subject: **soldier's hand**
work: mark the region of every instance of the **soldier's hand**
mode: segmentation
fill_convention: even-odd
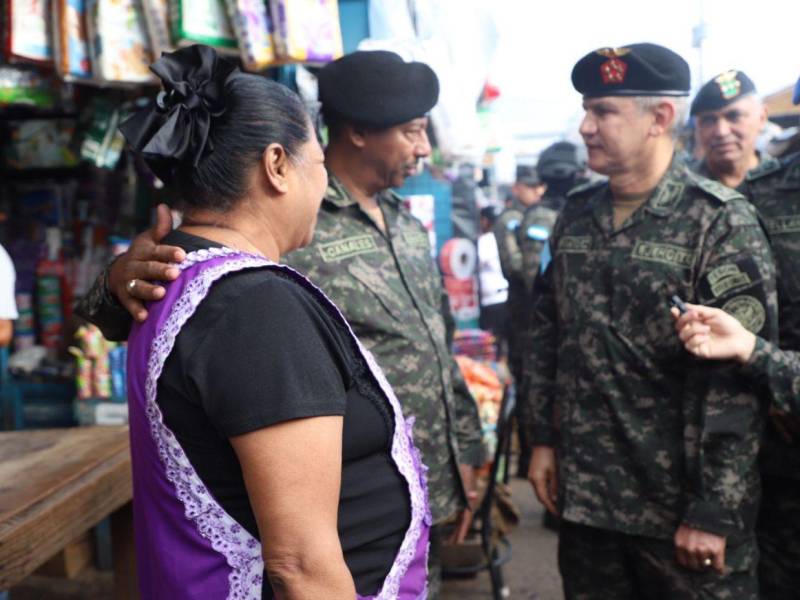
[[[463,542],[467,535],[471,526],[478,503],[478,493],[476,488],[477,482],[477,469],[471,465],[459,464],[459,469],[464,486],[464,490],[467,502],[467,507],[460,513],[453,532],[447,541],[448,544],[459,544]]]
[[[172,281],[178,277],[180,271],[173,265],[184,260],[185,252],[181,248],[159,244],[160,240],[172,230],[172,219],[168,207],[162,204],[157,207],[157,219],[153,227],[134,238],[130,249],[116,260],[110,270],[108,280],[109,290],[136,321],[144,321],[148,315],[144,305],[144,301],[154,301],[163,298],[165,291],[164,287],[150,283],[152,281]]]
[[[704,571],[712,568],[722,574],[725,570],[725,560],[726,538],[714,534],[689,527],[681,524],[674,537],[676,552],[676,560],[683,567],[698,571]]]
[[[534,446],[527,478],[532,484],[536,495],[541,504],[553,515],[558,516],[557,503],[557,490],[558,484],[555,451],[551,446]]]

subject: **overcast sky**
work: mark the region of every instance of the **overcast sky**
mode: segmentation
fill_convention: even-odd
[[[493,77],[502,92],[495,109],[506,130],[518,137],[574,134],[582,114],[580,97],[571,86],[570,73],[575,62],[587,52],[602,46],[617,46],[646,41],[662,44],[681,54],[690,63],[695,89],[700,83],[701,63],[699,50],[692,46],[692,29],[701,21],[701,9],[707,26],[707,37],[703,47],[702,76],[705,81],[725,70],[733,68],[745,71],[753,80],[761,94],[769,94],[795,82],[800,74],[800,0],[660,0],[615,0],[613,4],[586,0],[492,0],[500,36]],[[543,138],[542,145],[553,140]]]

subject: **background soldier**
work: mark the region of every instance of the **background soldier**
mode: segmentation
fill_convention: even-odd
[[[526,208],[517,235],[522,258],[522,277],[527,298],[531,296],[534,281],[539,272],[545,243],[566,200],[567,194],[575,185],[577,175],[580,169],[577,147],[569,142],[563,141],[554,143],[542,152],[536,165],[537,175],[545,187],[544,193],[539,201]]]
[[[762,597],[766,600],[781,600],[796,597],[800,586],[800,414],[791,415],[775,408],[773,404],[763,443],[760,465],[762,476],[762,502],[757,529],[760,552],[759,579]],[[780,348],[800,352],[800,152],[777,161],[773,159],[747,174],[744,186],[745,193],[758,211],[767,229],[777,267]],[[790,389],[781,389],[776,393],[798,395],[796,379]]]
[[[766,121],[766,110],[758,99],[752,81],[741,71],[729,71],[712,79],[702,87],[692,105],[698,129],[698,138],[706,157],[700,168],[701,172],[744,193],[756,208],[766,226],[777,266],[778,281],[779,335],[781,349],[800,351],[800,280],[794,275],[799,269],[800,231],[800,158],[792,155],[780,161],[755,151],[755,142]],[[761,452],[762,502],[757,529],[760,552],[759,576],[761,596],[767,599],[791,598],[800,585],[800,544],[795,540],[800,539],[800,416],[788,414],[772,406]]]
[[[767,244],[753,209],[737,192],[694,174],[674,156],[674,130],[686,106],[691,74],[685,60],[669,50],[652,44],[637,44],[622,48],[603,48],[582,58],[572,70],[573,85],[583,95],[586,114],[580,129],[588,150],[589,167],[610,179],[573,190],[549,240],[553,259],[536,285],[532,320],[539,342],[529,348],[531,430],[535,444],[530,474],[538,499],[552,512],[561,512],[559,559],[567,599],[757,597],[753,530],[758,497],[757,455],[762,424],[760,404],[732,367],[692,361],[674,335],[666,301],[675,294],[693,302],[724,307],[755,331],[772,338],[776,320],[774,271]]]
[[[431,253],[427,232],[422,224],[403,208],[402,199],[388,188],[401,186],[406,178],[415,173],[418,160],[430,154],[426,113],[436,104],[439,89],[437,75],[423,63],[406,63],[396,54],[384,51],[351,53],[323,68],[319,76],[320,101],[330,135],[325,161],[329,176],[329,187],[320,209],[313,242],[306,248],[289,254],[283,261],[307,275],[340,308],[361,342],[373,353],[408,415],[416,417],[415,439],[427,467],[430,504],[434,523],[431,538],[429,598],[437,597],[440,576],[439,551],[442,524],[461,515],[454,538],[463,537],[469,516],[468,501],[474,498],[473,469],[484,462],[478,409],[450,352],[445,325],[450,307]],[[147,261],[158,260],[166,251],[156,252],[153,232],[139,236],[126,256],[115,262],[108,276],[111,289],[117,296],[130,293],[125,282],[152,277]],[[84,306],[84,314],[99,323],[102,319],[97,306]],[[138,283],[131,291],[151,295],[154,290]]]
[[[767,121],[767,110],[758,97],[754,84],[746,74],[740,71],[730,70],[712,78],[700,89],[691,106],[691,115],[695,121],[697,142],[704,157],[696,169],[701,175],[718,181],[732,188],[738,188],[743,182],[748,171],[757,167],[761,161],[775,162],[769,155],[761,156],[756,149],[757,140]]]
[[[542,262],[549,261],[549,253],[545,250],[547,240],[566,199],[567,192],[574,186],[579,168],[577,149],[574,144],[565,141],[553,143],[540,154],[536,167],[537,176],[544,187],[544,193],[541,199],[526,207],[516,234],[517,241],[521,256],[521,284],[517,303],[518,312],[513,329],[518,328],[520,355],[524,357],[524,348],[537,342],[536,332],[531,330],[529,325],[533,286]],[[532,447],[522,426],[520,437],[520,454],[518,472],[519,477],[527,477]],[[520,377],[518,386],[520,399],[527,396],[524,365],[519,364]],[[526,403],[518,402],[517,409],[520,423],[528,420],[525,414]],[[546,526],[553,528],[557,522],[546,512],[543,520]]]
[[[535,167],[530,165],[518,165],[516,172],[516,180],[512,188],[511,204],[499,217],[494,228],[503,274],[508,282],[507,314],[509,319],[508,334],[508,360],[511,373],[514,380],[515,392],[518,398],[524,397],[523,354],[525,328],[530,308],[530,294],[526,287],[523,263],[523,255],[520,245],[520,229],[526,210],[540,201],[546,190],[546,186],[539,177]],[[518,427],[520,450],[518,469],[518,476],[526,477],[531,447],[526,437],[524,427]],[[516,409],[518,424],[524,420],[522,403],[517,402]]]

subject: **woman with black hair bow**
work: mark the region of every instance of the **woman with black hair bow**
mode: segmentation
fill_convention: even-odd
[[[154,104],[122,124],[122,133],[160,178],[177,187],[185,217],[180,228],[167,237],[187,252],[177,279],[166,285],[166,296],[148,307],[149,319],[134,328],[129,339],[129,398],[138,570],[142,597],[151,598],[424,598],[429,519],[423,470],[396,398],[370,355],[364,350],[335,306],[301,274],[275,263],[282,254],[309,243],[327,180],[322,152],[300,99],[288,89],[258,76],[241,73],[206,47],[195,46],[162,56],[152,67],[165,86]]]

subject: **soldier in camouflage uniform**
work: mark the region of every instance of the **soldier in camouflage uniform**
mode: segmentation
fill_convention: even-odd
[[[792,283],[797,277],[800,223],[792,224],[792,205],[800,205],[800,166],[793,168],[794,156],[782,161],[757,152],[754,145],[766,121],[766,111],[756,96],[756,89],[751,80],[741,71],[728,71],[717,76],[702,87],[691,106],[697,124],[699,141],[706,156],[698,172],[740,190],[753,203],[767,228],[778,270],[779,326],[780,347],[795,351],[800,349],[800,286]],[[762,597],[767,599],[789,597],[800,587],[800,541],[784,544],[787,539],[800,533],[800,416],[791,416],[773,406],[765,432],[761,460],[763,488],[762,504],[757,530],[761,552],[759,575]]]
[[[331,139],[325,154],[330,184],[319,212],[312,244],[283,258],[284,262],[310,277],[341,310],[358,338],[375,356],[408,416],[415,417],[414,437],[428,471],[428,490],[433,523],[429,569],[429,598],[437,597],[440,571],[437,548],[441,542],[441,525],[459,515],[468,518],[468,497],[473,498],[473,469],[484,462],[480,421],[476,406],[449,348],[446,324],[450,306],[433,259],[427,230],[404,208],[402,199],[388,188],[401,186],[405,178],[415,172],[417,160],[430,154],[425,115],[438,99],[438,81],[432,70],[422,63],[405,63],[393,52],[354,52],[326,66],[320,73],[320,101]],[[83,312],[97,322],[103,320],[97,306],[86,306]],[[145,280],[121,260],[115,269]],[[159,260],[135,248],[131,252],[141,260]],[[102,301],[103,292],[95,292],[88,297]],[[143,262],[140,273],[147,273]]]
[[[727,324],[736,328],[715,341],[715,347],[697,355],[712,358],[734,358],[745,364],[744,372],[764,390],[770,401],[773,415],[766,429],[760,458],[763,492],[757,530],[760,552],[759,577],[761,597],[766,600],[795,599],[800,585],[800,455],[800,275],[800,153],[763,165],[748,173],[744,186],[749,199],[756,207],[766,226],[777,266],[777,281],[779,313],[779,346],[750,333],[716,313],[703,308],[694,308],[696,315],[708,315],[709,323]],[[702,339],[696,338],[687,348],[693,351],[693,345],[704,343]],[[678,326],[692,321],[688,315]]]
[[[518,313],[513,324],[519,339],[518,346],[522,349],[536,342],[536,332],[529,328],[530,308],[534,282],[539,272],[541,263],[550,259],[547,254],[543,255],[547,240],[566,198],[566,194],[573,185],[578,168],[576,147],[568,142],[557,142],[541,152],[536,167],[536,174],[544,189],[542,198],[526,208],[516,234],[521,260]],[[523,426],[520,430],[520,456],[518,466],[518,477],[527,478],[532,447]],[[519,363],[520,372],[519,395],[523,399],[527,393],[523,365]],[[525,415],[526,403],[520,402],[516,405],[519,422],[524,422],[529,418]],[[555,527],[555,520],[545,512],[544,520],[546,527]],[[525,350],[520,350],[521,356]]]
[[[756,148],[756,142],[767,121],[766,109],[758,97],[755,86],[750,78],[742,71],[730,70],[716,76],[702,86],[691,105],[691,112],[696,128],[696,139],[704,158],[695,167],[696,172],[710,179],[714,179],[732,188],[740,188],[747,173],[764,161],[775,162],[769,155],[762,155]]]
[[[518,165],[516,172],[516,180],[512,188],[512,197],[510,206],[506,208],[497,220],[494,227],[503,274],[508,282],[507,312],[508,316],[508,363],[514,382],[514,389],[517,397],[524,397],[525,387],[523,365],[523,353],[526,325],[529,313],[530,301],[530,288],[526,283],[523,251],[522,250],[521,227],[526,211],[538,204],[547,189],[539,177],[535,167],[530,165]],[[518,466],[518,476],[526,477],[531,447],[523,427],[518,427],[520,452]],[[524,404],[517,402],[515,411],[518,424],[524,420]]]
[[[539,272],[547,239],[565,202],[567,193],[574,185],[579,168],[576,145],[562,140],[551,145],[540,154],[536,167],[538,177],[546,187],[542,199],[526,209],[517,233],[518,242],[522,258],[522,277],[527,299],[531,297],[534,282]],[[527,312],[530,308],[528,301]],[[549,260],[545,255],[544,260]]]
[[[522,249],[520,243],[520,228],[526,211],[540,201],[547,188],[539,177],[534,166],[526,165],[518,165],[516,173],[516,181],[512,188],[512,197],[510,205],[501,214],[495,223],[494,228],[503,274],[509,284],[508,304],[510,322],[509,359],[515,380],[521,377],[521,354],[520,337],[521,325],[526,317],[529,296],[526,292]]]
[[[648,43],[621,48],[603,48],[582,58],[572,71],[573,84],[583,95],[586,114],[580,128],[589,152],[589,167],[610,179],[573,190],[548,242],[553,259],[536,284],[532,320],[539,341],[529,349],[531,433],[535,441],[530,477],[539,500],[561,516],[559,559],[566,599],[667,598],[757,599],[755,524],[759,493],[757,457],[763,422],[762,406],[734,366],[700,362],[690,357],[672,334],[667,301],[674,295],[699,303],[720,306],[769,339],[777,321],[774,269],[766,240],[753,209],[740,194],[693,173],[675,157],[672,130],[680,120],[690,82],[688,64],[668,49]]]

